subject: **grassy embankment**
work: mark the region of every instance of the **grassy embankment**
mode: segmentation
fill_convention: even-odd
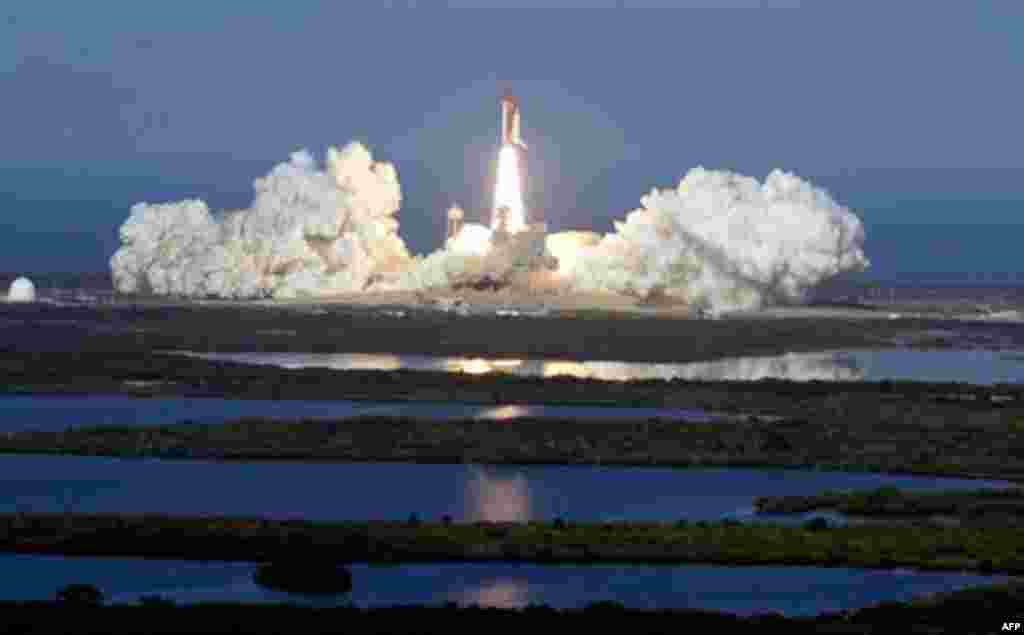
[[[0,551],[44,554],[264,561],[310,558],[348,562],[482,561],[688,563],[736,565],[787,565],[964,570],[1024,574],[1024,527],[856,526],[823,528],[812,523],[802,527],[732,523],[565,523],[561,521],[512,524],[430,522],[333,522],[279,521],[251,518],[170,517],[159,515],[70,514],[0,514]]]

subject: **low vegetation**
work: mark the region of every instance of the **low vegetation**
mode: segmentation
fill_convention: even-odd
[[[893,488],[880,488],[866,491],[828,492],[812,496],[761,497],[755,500],[755,508],[761,513],[793,514],[824,510],[832,510],[852,516],[890,518],[942,518],[964,523],[983,525],[1014,525],[1024,518],[1024,488],[932,491],[910,491]]]
[[[595,563],[600,562],[672,563],[692,562],[734,565],[792,565],[885,568],[901,567],[1024,574],[1024,529],[1018,526],[977,528],[928,525],[906,526],[816,526],[798,527],[730,522],[714,523],[610,523],[536,522],[521,524],[369,521],[363,522],[323,523],[242,518],[177,517],[158,515],[0,514],[0,551],[20,553],[257,561],[264,562],[311,559],[320,562],[514,561]]]
[[[1007,425],[1018,416],[1015,410],[984,409],[904,403],[900,413],[875,403],[873,412],[862,411],[856,395],[838,393],[819,400],[819,415],[776,419],[755,416],[708,423],[637,419],[580,421],[525,418],[513,422],[464,420],[444,422],[397,417],[370,417],[334,420],[278,420],[251,418],[216,424],[191,423],[157,426],[97,426],[57,432],[38,431],[0,434],[0,452],[231,460],[396,461],[443,463],[540,464],[606,464],[615,465],[803,467],[1024,480],[1024,431]]]
[[[68,585],[58,590],[55,596],[55,601],[59,604],[65,607],[73,606],[82,607],[96,607],[102,605],[105,599],[103,593],[96,586],[89,584],[76,583]]]
[[[492,315],[458,316],[431,309],[402,306],[349,306],[329,303],[284,305],[275,303],[209,302],[132,298],[109,304],[56,306],[40,303],[26,306],[8,305],[0,308],[6,324],[0,342],[9,351],[36,350],[98,352],[111,356],[118,353],[147,353],[158,350],[322,352],[420,354],[465,356],[544,357],[555,359],[607,359],[664,362],[699,361],[733,355],[768,355],[802,351],[889,347],[898,339],[927,338],[930,346],[962,348],[968,338],[1021,337],[1013,325],[973,324],[969,334],[933,335],[933,331],[950,325],[938,320],[887,318],[897,307],[878,311],[875,318],[823,320],[819,317],[762,318],[737,316],[721,320],[673,319],[650,314],[623,319],[623,313],[581,310],[542,318],[508,318]],[[385,314],[389,310],[400,310],[406,317]]]
[[[261,586],[274,590],[298,594],[315,596],[344,594],[352,590],[352,573],[343,566],[324,559],[289,559],[276,561],[261,565],[254,574],[254,581]]]
[[[1020,622],[1020,608],[1024,603],[1024,586],[1018,583],[977,588],[906,602],[888,602],[852,611],[834,612],[811,617],[787,617],[777,614],[742,616],[706,610],[633,610],[611,601],[597,602],[583,609],[560,610],[534,605],[519,610],[452,606],[367,608],[344,607],[324,609],[284,605],[260,605],[229,603],[178,606],[154,603],[86,608],[74,612],[51,602],[0,602],[0,613],[11,632],[98,634],[242,633],[333,633],[342,632],[401,633],[479,633],[497,630],[545,632],[558,627],[570,632],[649,632],[666,633],[749,632],[792,635],[827,634],[863,635],[887,633],[975,635],[1000,632],[1003,622]]]

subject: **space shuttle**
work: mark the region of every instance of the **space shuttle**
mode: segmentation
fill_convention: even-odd
[[[500,99],[501,113],[501,141],[502,145],[512,145],[517,147],[521,150],[526,150],[528,146],[521,140],[520,119],[520,112],[518,100],[510,94],[506,94]]]
[[[518,182],[518,188],[513,188],[510,199],[506,200],[507,206],[496,205],[493,211],[491,226],[498,236],[503,233],[497,229],[508,226],[511,233],[516,233],[528,228],[538,229],[543,234],[546,230],[546,225],[540,221],[536,211],[531,216],[527,211],[527,199],[528,195],[527,178],[528,165],[527,148],[521,137],[521,114],[519,101],[507,91],[499,100],[501,118],[500,143],[503,153],[506,148],[512,148],[517,158],[507,167]]]

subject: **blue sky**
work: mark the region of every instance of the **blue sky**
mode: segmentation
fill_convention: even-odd
[[[708,2],[631,1],[532,2],[566,9],[447,9],[443,6],[497,7],[532,3],[398,1],[388,2],[60,2],[12,0],[0,12],[0,269],[104,269],[130,202],[200,196],[217,206],[241,206],[248,202],[251,181],[296,149],[364,140],[378,158],[396,163],[405,194],[401,233],[418,252],[434,248],[440,237],[443,207],[456,200],[475,213],[489,196],[488,176],[497,143],[497,94],[507,87],[523,101],[524,136],[530,145],[531,200],[556,228],[593,227],[605,231],[653,186],[671,186],[691,166],[726,168],[761,177],[778,166],[820,183],[874,224],[1014,223],[1023,197],[1024,6],[1015,2],[714,2],[753,9],[704,9]],[[40,259],[54,238],[68,238],[56,265]]]

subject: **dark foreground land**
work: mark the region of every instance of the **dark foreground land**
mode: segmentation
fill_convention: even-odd
[[[827,492],[812,496],[796,496],[762,497],[755,500],[755,507],[761,513],[792,514],[825,510],[831,510],[851,516],[885,519],[929,519],[978,526],[998,524],[1008,526],[1019,525],[1024,518],[1024,489],[1018,488],[978,490],[957,490],[930,492],[915,492],[889,488],[879,488],[874,490],[845,492]]]
[[[697,394],[715,394],[762,414],[765,409],[781,418],[737,417],[706,423],[654,420],[560,420],[521,418],[511,421],[435,421],[371,416],[336,420],[279,420],[245,419],[218,424],[191,423],[156,426],[97,426],[55,432],[37,431],[0,434],[0,452],[230,460],[401,461],[444,463],[533,464],[610,464],[655,466],[755,466],[819,468],[970,477],[1024,481],[1024,412],[1018,401],[993,403],[985,399],[944,401],[929,392],[909,395],[859,387],[844,393],[833,387],[818,386],[822,394],[780,395],[760,385],[762,392],[731,393],[721,388],[693,388]]]
[[[0,602],[1,632],[90,634],[253,633],[334,633],[345,632],[395,634],[413,633],[552,632],[599,633],[603,632],[670,633],[755,632],[759,633],[860,635],[893,633],[970,635],[999,633],[1005,622],[1024,622],[1024,585],[1015,584],[966,590],[904,603],[885,603],[863,609],[804,618],[789,618],[779,615],[744,617],[709,611],[687,610],[650,611],[625,609],[613,603],[598,603],[581,610],[558,610],[533,606],[522,610],[443,607],[343,608],[315,609],[292,606],[211,604],[178,607],[160,602],[139,606],[81,607],[58,602]]]
[[[1023,349],[1024,328],[1017,324],[888,318],[885,310],[851,317],[750,317],[719,320],[687,320],[587,311],[541,318],[463,317],[421,309],[389,314],[378,308],[323,306],[274,307],[124,302],[97,306],[0,305],[0,383],[6,393],[108,393],[144,396],[213,396],[260,399],[348,399],[635,405],[694,408],[735,415],[713,423],[634,420],[590,422],[519,419],[512,422],[439,422],[376,418],[330,421],[238,421],[221,424],[0,434],[0,452],[60,453],[219,459],[378,460],[503,463],[606,463],[636,465],[746,465],[824,467],[1024,480],[1024,386],[980,387],[948,384],[605,382],[564,378],[541,379],[406,372],[280,370],[161,355],[160,350],[407,353],[436,355],[671,362],[834,349],[899,347]],[[327,557],[342,561],[513,560],[544,562],[685,562],[914,568],[1024,574],[1024,534],[1013,511],[997,522],[949,526],[928,522],[840,527],[718,524],[548,523],[508,525],[431,522],[326,524],[261,520],[53,514],[0,515],[0,550],[7,552],[267,561]],[[992,633],[1024,616],[1024,590],[1018,585],[965,591],[936,599],[802,619],[764,616],[749,618],[697,611],[645,612],[606,606],[580,611],[433,608],[317,610],[293,607],[213,606],[74,607],[52,603],[0,603],[0,629],[12,632],[457,632],[499,627],[606,631],[612,625],[638,632],[731,632],[739,628],[788,633]],[[974,503],[956,501],[953,509],[971,517]]]
[[[426,355],[666,362],[702,361],[729,356],[770,355],[838,349],[890,348],[905,345],[951,348],[1024,349],[1024,331],[1019,324],[951,321],[934,318],[889,319],[889,311],[861,307],[848,313],[841,310],[796,310],[788,316],[749,315],[710,320],[589,310],[557,312],[548,317],[505,317],[492,314],[461,316],[425,308],[361,307],[332,304],[264,306],[244,303],[150,302],[122,301],[101,305],[0,304],[0,351],[88,351],[114,353],[172,350],[250,352],[255,351],[422,354]]]
[[[825,467],[1014,479],[1024,479],[1024,386],[983,387],[954,384],[826,382],[714,382],[660,381],[606,382],[566,377],[540,378],[405,371],[284,370],[153,353],[153,349],[232,350],[380,351],[445,354],[515,354],[680,361],[732,354],[752,355],[843,346],[892,346],[893,338],[921,346],[1008,347],[1024,334],[1021,325],[939,323],[942,329],[921,320],[765,319],[689,320],[636,317],[517,318],[459,317],[423,310],[412,317],[394,318],[369,308],[273,308],[249,306],[123,305],[0,307],[0,385],[6,393],[102,393],[141,396],[200,396],[260,399],[337,399],[496,403],[538,403],[685,408],[730,415],[711,425],[641,420],[609,422],[531,420],[497,423],[364,419],[329,422],[237,422],[219,426],[193,426],[21,434],[0,436],[0,451],[237,459],[381,460],[508,463],[600,463],[634,465],[748,465]]]
[[[564,521],[520,523],[481,523],[423,522],[412,517],[408,522],[381,521],[335,522],[280,521],[254,518],[178,517],[158,515],[72,514],[0,514],[0,552],[16,553],[207,560],[353,562],[516,561],[550,563],[698,563],[732,565],[787,565],[968,571],[1024,575],[1024,529],[1018,526],[948,527],[923,523],[912,526],[865,525],[833,527],[813,521],[802,527],[731,522],[711,523],[568,523]]]

